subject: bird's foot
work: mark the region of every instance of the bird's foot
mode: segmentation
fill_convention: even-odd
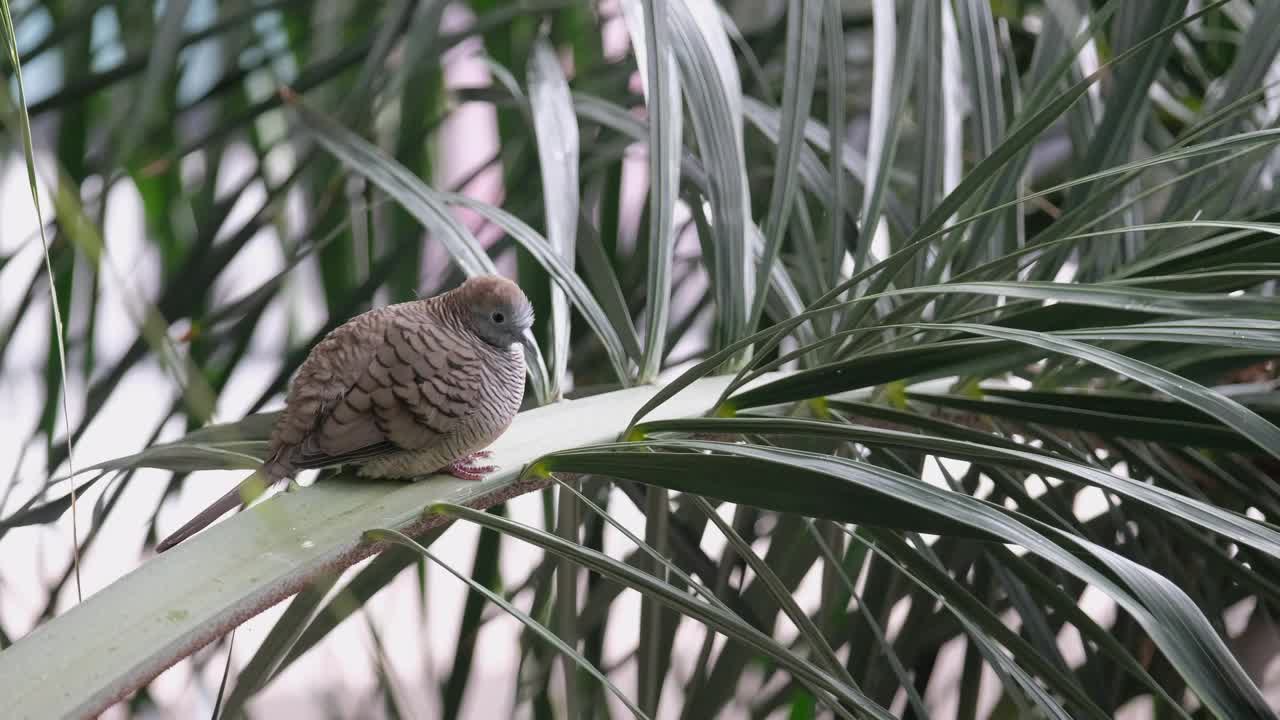
[[[497,470],[497,465],[480,465],[476,464],[479,459],[487,458],[493,456],[490,451],[484,450],[463,457],[456,460],[443,470],[447,473],[464,480],[477,481],[483,480],[487,474]]]

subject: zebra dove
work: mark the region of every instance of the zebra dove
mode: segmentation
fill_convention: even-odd
[[[430,298],[383,307],[363,313],[333,330],[313,348],[294,378],[270,439],[268,457],[264,466],[156,546],[161,553],[243,504],[246,489],[275,484],[300,470],[354,464],[365,477],[410,478],[443,471],[463,479],[479,480],[497,468],[476,464],[490,453],[482,450],[506,430],[522,403],[526,367],[519,343],[533,351],[529,332],[534,310],[517,284],[495,275],[469,278],[458,288]]]

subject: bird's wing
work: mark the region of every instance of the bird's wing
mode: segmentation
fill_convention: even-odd
[[[404,450],[419,450],[431,447],[456,431],[461,422],[473,412],[481,380],[481,360],[474,346],[451,327],[416,316],[388,313],[361,339],[369,344],[364,367],[342,393],[323,402],[314,426],[294,448],[291,461],[297,468],[318,467],[361,461]]]
[[[158,553],[167,550],[243,503],[241,490],[253,484],[271,484],[299,469],[321,467],[368,460],[398,451],[428,447],[450,433],[470,411],[480,383],[478,355],[456,332],[448,332],[428,320],[392,306],[364,313],[339,326],[312,349],[290,386],[285,410],[272,432],[272,456],[265,466],[157,545]]]

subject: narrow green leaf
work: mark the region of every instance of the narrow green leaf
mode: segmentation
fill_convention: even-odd
[[[337,575],[329,575],[318,579],[295,597],[264,639],[250,660],[238,673],[235,685],[224,706],[223,713],[228,718],[239,717],[247,700],[266,685],[280,669],[281,663],[313,619],[321,603],[338,580]]]
[[[1000,562],[1002,567],[1013,571],[1020,579],[1034,590],[1038,602],[1045,604],[1047,609],[1058,612],[1080,632],[1083,639],[1096,645],[1100,653],[1104,653],[1122,669],[1136,679],[1175,716],[1187,720],[1191,717],[1162,685],[1158,683],[1113,634],[1111,629],[1103,627],[1085,611],[1080,608],[1078,596],[1064,589],[1060,578],[1051,578],[1043,573],[1024,557],[1016,555],[1006,547],[995,547],[988,550],[996,562]]]
[[[956,4],[957,35],[961,51],[960,55],[970,91],[968,104],[972,111],[971,130],[974,140],[973,147],[978,157],[985,157],[993,152],[1006,132],[1005,104],[1000,77],[1002,67],[1008,67],[1008,73],[1016,66],[1001,66],[999,42],[990,3],[983,0],[962,0]],[[1002,220],[987,227],[977,227],[968,240],[975,253],[982,247],[991,258],[1011,249],[1004,241],[1005,234],[1012,229],[1007,224],[1015,219],[1012,214],[1006,213],[998,217]],[[993,198],[988,194],[987,200],[1004,200],[1015,194],[1016,187],[1000,187],[1009,193],[1004,197]]]
[[[1107,350],[1059,336],[1024,330],[969,323],[952,323],[941,325],[921,323],[908,325],[916,328],[968,333],[1013,342],[1045,351],[1080,358],[1160,391],[1213,417],[1235,430],[1272,456],[1280,458],[1280,429],[1246,407],[1219,393],[1154,365]],[[804,371],[735,396],[735,406],[742,407],[816,397],[862,386],[862,378],[849,377],[845,362],[832,364]]]
[[[1104,367],[1164,393],[1212,416],[1251,440],[1272,456],[1280,458],[1280,429],[1246,407],[1217,392],[1156,366],[1126,357],[1118,353],[1070,340],[1028,331],[962,323],[955,323],[946,326],[950,329],[1014,341],[1079,358]]]
[[[671,622],[670,613],[651,596],[645,595],[641,599],[639,626],[640,637],[637,644],[638,685],[643,706],[656,715],[661,702],[662,690],[671,669],[670,647],[665,642],[666,628]],[[646,544],[654,547],[660,556],[668,553],[671,534],[671,514],[667,492],[660,488],[646,488],[644,507]],[[661,582],[670,583],[664,564],[654,561],[647,569]]]
[[[603,239],[591,223],[584,220],[580,224],[579,260],[584,281],[595,293],[589,297],[596,301],[604,316],[611,324],[628,357],[639,363],[642,356],[642,349],[616,272],[611,264],[610,255],[604,246]],[[621,191],[620,166],[613,178],[617,179],[616,191]],[[569,298],[575,299],[572,290]]]
[[[607,314],[585,283],[551,246],[549,242],[522,220],[505,210],[462,194],[447,193],[440,196],[446,203],[465,207],[479,214],[499,226],[524,248],[545,268],[590,326],[606,349],[619,383],[629,385],[629,356],[622,338],[623,334],[611,323]],[[628,327],[626,331],[635,332]]]
[[[1141,24],[1123,37],[1113,38],[1116,50],[1132,52],[1135,56],[1133,61],[1117,67],[1114,78],[1116,94],[1109,97],[1102,117],[1092,136],[1092,142],[1086,153],[1081,168],[1085,173],[1128,161],[1138,140],[1137,129],[1142,126],[1142,118],[1150,106],[1147,99],[1150,86],[1172,52],[1173,34],[1159,31],[1184,19],[1187,0],[1171,0],[1143,13],[1121,13],[1121,18],[1132,18]],[[1073,204],[1087,194],[1087,186],[1077,187],[1071,200]]]
[[[117,115],[114,135],[117,141],[110,150],[116,160],[109,165],[115,165],[128,160],[143,137],[143,133],[160,114],[167,104],[163,94],[167,90],[176,66],[176,60],[183,36],[183,28],[191,5],[190,0],[174,0],[165,4],[154,33],[155,42],[149,49],[143,77],[125,111]]]
[[[719,442],[685,440],[607,445],[543,457],[537,464],[554,472],[597,472],[777,510],[883,527],[900,504],[910,524],[936,526],[935,516],[973,533],[1017,544],[1103,591],[1139,623],[1198,695],[1216,713],[1226,717],[1272,718],[1262,695],[1193,602],[1181,590],[1160,575],[1089,542],[972,497],[944,490],[910,477],[860,462],[808,452]],[[1080,550],[1092,555],[1119,578],[1119,582],[1076,556]],[[880,498],[876,507],[868,507],[868,498]]]
[[[557,562],[555,584],[555,606],[552,620],[555,634],[563,645],[576,650],[579,640],[576,622],[579,614],[578,589],[578,567],[571,562],[563,559]],[[556,494],[556,534],[570,543],[579,543],[580,509],[576,495],[562,491]],[[580,705],[581,701],[577,674],[567,661],[570,656],[566,655],[562,671],[567,714],[571,717],[580,717],[582,712]]]
[[[61,403],[64,427],[68,442],[67,458],[71,474],[75,475],[73,441],[67,393],[67,369],[64,327],[40,202],[30,120],[28,113],[16,34],[8,0],[0,0],[0,24],[9,62],[13,70],[18,99],[18,118],[29,189],[34,207],[40,235],[54,327],[54,343],[57,349],[59,386],[62,390]],[[77,601],[82,600],[79,566],[79,534],[75,517],[76,489],[73,483],[70,493],[70,505],[72,509],[72,541]],[[8,87],[2,94],[8,107]]]
[[[475,651],[479,634],[486,620],[482,615],[486,599],[482,594],[468,592],[458,625],[458,633],[449,671],[440,686],[442,717],[459,717],[462,701],[475,665]],[[472,569],[472,579],[479,585],[499,591],[502,580],[499,567],[501,535],[490,531],[482,531],[477,543]],[[422,589],[424,610],[429,590],[426,586],[425,575],[420,585]],[[503,505],[491,507],[490,512],[499,511]]]
[[[656,599],[672,609],[697,620],[769,657],[800,679],[830,692],[842,701],[878,719],[891,720],[892,716],[887,711],[853,688],[843,684],[812,663],[796,655],[771,638],[747,624],[737,616],[725,613],[718,608],[701,602],[644,572],[583,546],[567,542],[549,533],[501,518],[496,518],[460,505],[438,504],[429,509],[503,531],[508,535],[537,546],[560,557],[569,558],[592,571]]]
[[[733,527],[726,523],[704,498],[694,495],[693,504],[710,520],[735,549],[739,557],[744,559],[759,579],[772,594],[778,605],[797,628],[800,634],[810,646],[829,673],[856,688],[856,683],[823,635],[821,629],[797,603],[786,586]]]
[[[1107,71],[1137,54],[1150,45],[1172,34],[1182,27],[1225,4],[1226,0],[1218,0],[1195,13],[1191,13],[1152,36],[1123,52],[1060,95],[1044,105],[1030,105],[1039,109],[1012,130],[994,152],[983,158],[917,227],[902,249],[876,266],[877,274],[868,289],[869,293],[879,293],[892,282],[895,276],[908,261],[925,247],[929,240],[941,233],[944,223],[979,191],[999,169],[1021,152],[1085,93]],[[857,322],[866,311],[866,307],[855,312],[849,321]],[[839,287],[841,291],[853,286],[855,281],[851,278]],[[957,224],[951,224],[946,230],[954,229]],[[995,212],[994,208],[983,212]]]
[[[846,593],[852,598],[860,613],[873,635],[879,653],[883,653],[906,696],[909,705],[920,720],[930,720],[930,715],[910,675],[892,644],[888,640],[881,624],[858,595],[855,581],[846,570],[843,563],[823,538],[813,521],[808,521],[806,527],[828,564],[843,583]],[[854,547],[861,548],[861,552],[865,554],[866,544],[860,543]]]
[[[1145,605],[1151,615],[1135,617],[1171,662],[1183,672],[1183,676],[1207,706],[1220,717],[1274,719],[1275,715],[1257,688],[1211,626],[1204,619],[1195,603],[1179,588],[1161,575],[1105,548],[1059,531],[1047,530],[1094,556],[1132,590],[1135,597]],[[1200,666],[1191,666],[1186,660],[1199,656],[1206,661]],[[1132,615],[1134,610],[1121,603]]]
[[[1273,299],[1248,295],[1198,294],[1104,284],[1088,284],[1052,282],[1022,281],[1018,282],[960,282],[904,288],[887,292],[885,296],[944,293],[968,293],[1042,300],[1111,308],[1129,311],[1196,317],[1216,316],[1267,317],[1280,317],[1280,304]]]
[[[666,0],[654,0],[642,3],[629,0],[623,3],[640,71],[648,112],[648,152],[650,185],[649,244],[649,262],[646,289],[648,316],[646,322],[645,343],[639,378],[641,382],[651,382],[660,372],[670,311],[675,238],[674,211],[679,189],[683,112],[681,101],[681,87],[675,59],[672,53]]]
[[[642,552],[671,575],[677,577],[688,588],[704,598],[707,602],[729,612],[729,608],[713,591],[700,583],[686,573],[677,565],[652,546],[626,528],[627,527],[608,513],[599,505],[593,502],[580,491],[565,481],[552,477],[559,487],[573,493],[581,503],[590,509],[635,545],[638,551]]]
[[[1077,479],[1147,506],[1152,509],[1175,516],[1270,555],[1280,556],[1280,532],[1235,512],[1155,486],[1116,475],[1101,469],[1064,459],[1031,448],[1017,449],[962,440],[947,439],[893,430],[789,418],[701,418],[642,423],[633,429],[634,433],[668,432],[765,435],[770,434],[806,435],[817,437],[831,437],[871,445],[888,445],[972,461],[992,460],[1015,467],[1032,469],[1056,477]]]
[[[894,162],[901,125],[901,116],[914,76],[914,64],[922,34],[924,14],[916,4],[908,5],[906,42],[900,50],[897,45],[897,31],[896,3],[892,0],[872,0],[873,33],[873,71],[870,125],[867,158],[868,179],[863,201],[854,268],[860,270],[866,267],[871,242],[879,229],[884,192]]]
[[[907,393],[910,399],[924,403],[964,411],[980,413],[990,418],[1003,418],[1046,426],[1066,428],[1081,432],[1089,432],[1197,448],[1219,448],[1237,451],[1253,450],[1253,444],[1230,429],[1214,424],[1159,417],[1140,417],[1119,413],[1108,413],[1095,410],[1071,409],[1050,405],[1028,402],[1015,402],[989,398],[980,400],[975,398],[927,393]]]
[[[528,72],[529,102],[539,153],[548,243],[571,271],[574,262],[580,199],[578,178],[579,150],[578,128],[566,78],[554,51],[546,42],[540,40],[535,45]],[[551,297],[551,338],[548,349],[549,397],[558,400],[568,367],[570,320],[564,290],[553,286]]]
[[[594,677],[629,709],[636,718],[649,718],[630,698],[618,688],[598,669],[590,663],[577,651],[563,642],[553,633],[543,625],[513,605],[500,595],[479,583],[453,569],[449,564],[444,562],[422,545],[398,531],[387,529],[373,529],[365,532],[365,537],[372,541],[391,542],[417,552],[446,570],[460,580],[468,584],[474,592],[482,594],[540,636],[548,643]]]
[[[1210,422],[1212,417],[1190,406],[1144,393],[1096,390],[1020,390],[1004,387],[982,387],[983,394],[1023,402],[1103,412],[1132,417],[1157,418],[1195,422]],[[1267,397],[1249,398],[1231,394],[1237,399],[1273,422],[1280,422],[1280,408],[1268,406],[1264,401]]]
[[[757,457],[729,453],[694,457],[685,452],[676,452],[696,446],[693,441],[640,441],[569,450],[539,459],[537,465],[553,472],[573,472],[592,473],[624,478],[683,492],[691,492],[736,503],[844,522],[861,523],[940,534],[951,534],[988,539],[993,537],[957,522],[940,508],[934,511],[923,511],[899,500],[882,496],[851,484],[833,484],[826,475],[806,467],[792,469],[786,483],[777,482],[775,477],[766,482],[752,471],[759,466]],[[660,481],[645,474],[663,472]],[[720,478],[736,478],[732,483],[721,482]],[[713,443],[715,450],[725,443]]]
[[[319,609],[288,649],[283,659],[279,661],[273,675],[263,681],[264,685],[321,642],[334,629],[352,615],[364,608],[367,602],[406,569],[415,563],[417,556],[406,551],[400,552],[390,550],[378,554],[348,582],[330,596],[324,606]],[[448,526],[431,529],[418,540],[428,546],[447,530]]]
[[[751,258],[746,230],[750,203],[745,166],[742,133],[742,101],[738,73],[718,9],[711,0],[681,0],[668,3],[668,19],[673,51],[681,71],[682,85],[699,150],[706,168],[713,235],[716,239],[714,265],[718,328],[723,346],[749,333],[747,314],[751,296]]]
[[[320,144],[355,171],[360,173],[392,197],[426,227],[444,244],[450,255],[468,276],[497,274],[496,267],[474,235],[451,214],[440,195],[429,188],[409,170],[375,146],[308,107],[289,91],[284,92],[302,125]],[[544,404],[552,398],[550,380],[541,352],[527,352],[527,365],[539,403]]]
[[[998,674],[1007,694],[1012,694],[1022,716],[1030,715],[1030,708],[1024,706],[1018,693],[1014,693],[1015,686],[1036,702],[1036,707],[1049,717],[1068,720],[1072,718],[1059,703],[1057,699],[1045,689],[1024,669],[1004,653],[993,639],[968,615],[956,612],[956,617],[964,629],[968,637],[991,668]],[[1077,701],[1086,715],[1106,718],[1105,714],[1075,687],[1075,683],[1058,673],[1052,674],[1053,666],[1043,661],[1037,662],[1029,659],[1035,652],[1022,652],[1019,657],[1041,671],[1048,671],[1055,680],[1055,687]],[[937,567],[942,564],[918,535],[912,535],[912,541]],[[1010,633],[1004,639],[1017,636]],[[991,625],[993,630],[998,622]]]
[[[827,85],[827,124],[829,128],[842,128],[846,127],[845,112],[847,85],[845,62],[846,44],[843,30],[842,7],[836,2],[823,2],[822,40],[825,51],[825,62]],[[845,137],[842,132],[830,137],[831,143],[829,150],[829,174],[831,178],[832,202],[828,204],[828,222],[830,230],[830,239],[825,259],[828,264],[825,288],[838,284],[846,250],[844,237],[846,204],[845,174],[842,165]],[[804,128],[808,129],[807,117]]]
[[[770,286],[770,275],[782,245],[784,231],[788,225],[797,193],[797,169],[804,128],[809,117],[817,71],[819,49],[821,45],[821,0],[791,0],[788,4],[781,124],[777,160],[774,170],[769,209],[764,228],[765,245],[762,259],[758,265],[755,293],[751,306],[747,327],[753,330],[758,326],[764,307],[765,297]],[[876,108],[873,104],[873,122]]]

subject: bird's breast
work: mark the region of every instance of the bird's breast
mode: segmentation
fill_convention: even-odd
[[[411,478],[439,472],[456,460],[487,447],[507,430],[522,404],[525,381],[525,366],[522,351],[494,351],[481,356],[477,361],[475,379],[472,405],[457,427],[445,436],[436,438],[422,447],[373,459],[363,465],[360,472],[365,476]]]

